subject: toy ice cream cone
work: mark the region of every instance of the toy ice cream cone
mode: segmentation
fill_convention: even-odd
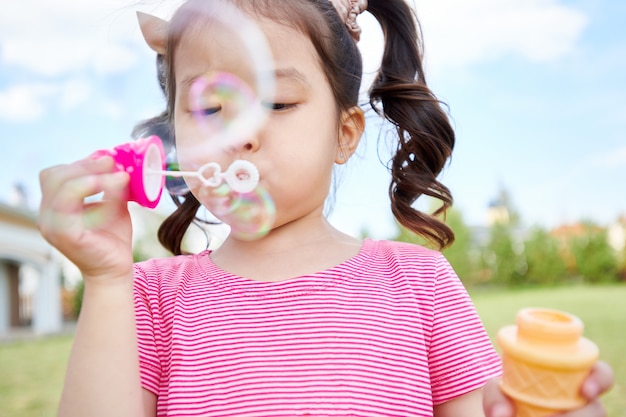
[[[542,417],[582,406],[585,402],[580,393],[581,385],[598,357],[598,348],[594,343],[582,336],[583,324],[580,319],[570,314],[556,310],[533,308],[527,308],[519,311],[516,318],[516,325],[504,326],[497,335],[497,342],[502,350],[504,372],[501,384],[502,389],[515,403],[518,417]]]

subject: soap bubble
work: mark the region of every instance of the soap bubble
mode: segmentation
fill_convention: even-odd
[[[207,70],[182,83],[184,88],[188,88],[186,105],[195,122],[195,129],[186,130],[186,136],[177,138],[177,148],[167,156],[166,169],[177,174],[167,176],[166,185],[171,194],[179,196],[190,192],[186,181],[201,181],[200,201],[216,217],[231,227],[231,234],[241,239],[256,239],[270,232],[275,216],[275,206],[270,194],[258,183],[260,174],[251,161],[245,160],[245,154],[234,153],[251,135],[256,135],[267,119],[269,108],[264,103],[273,102],[275,82],[271,51],[260,28],[246,13],[225,0],[200,1],[191,0],[186,3],[173,19],[172,33],[189,30],[195,41],[202,39],[201,50],[207,57]],[[181,167],[192,171],[180,172]]]
[[[237,144],[239,138],[243,139],[254,132],[265,116],[265,109],[256,101],[255,94],[248,84],[232,73],[212,71],[197,77],[190,88],[189,97],[189,108],[199,126],[200,130],[213,145],[220,143],[225,146]]]
[[[232,235],[239,239],[246,240],[252,240],[260,238],[266,235],[270,231],[275,219],[276,212],[274,203],[270,195],[262,186],[258,186],[252,191],[245,193],[234,193],[226,183],[215,190],[217,196],[215,200],[216,206],[211,209],[211,212],[222,221],[230,226]]]
[[[275,86],[274,68],[271,50],[261,29],[247,13],[226,0],[188,1],[174,17],[170,29],[176,37],[177,31],[183,31],[181,39],[190,41],[206,62],[206,72],[194,74],[188,80],[177,80],[177,86],[187,90],[185,105],[193,116],[197,127],[191,133],[188,129],[184,138],[179,138],[181,147],[178,151],[182,166],[187,166],[184,160],[195,161],[199,154],[211,155],[232,151],[252,135],[256,135],[267,119],[269,108],[264,103],[273,102]]]

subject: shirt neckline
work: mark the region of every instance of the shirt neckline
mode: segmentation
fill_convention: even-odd
[[[294,277],[279,281],[258,281],[243,277],[224,270],[215,264],[210,257],[211,250],[202,251],[196,259],[199,268],[213,284],[227,291],[250,297],[267,298],[284,298],[297,297],[322,291],[327,288],[335,285],[346,278],[354,274],[354,271],[359,269],[366,265],[377,247],[377,242],[369,238],[365,238],[357,254],[339,264],[315,273]]]

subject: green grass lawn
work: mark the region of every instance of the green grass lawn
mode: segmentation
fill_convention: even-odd
[[[0,417],[51,417],[56,416],[56,410],[62,389],[63,380],[72,341],[71,336],[60,336],[36,339],[31,341],[20,341],[0,344]]]
[[[494,336],[501,326],[514,323],[515,314],[520,308],[534,306],[560,309],[579,316],[586,324],[585,335],[596,342],[600,348],[601,358],[611,364],[616,374],[616,386],[604,399],[610,417],[626,417],[626,285],[618,286],[576,287],[514,291],[473,291],[472,297],[490,335]],[[0,343],[0,417],[51,417],[55,415],[72,340],[70,336],[59,336],[11,343]]]

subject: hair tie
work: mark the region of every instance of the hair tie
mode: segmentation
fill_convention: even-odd
[[[333,5],[346,25],[353,39],[357,42],[360,40],[361,29],[357,22],[357,17],[368,8],[367,0],[329,0]]]

